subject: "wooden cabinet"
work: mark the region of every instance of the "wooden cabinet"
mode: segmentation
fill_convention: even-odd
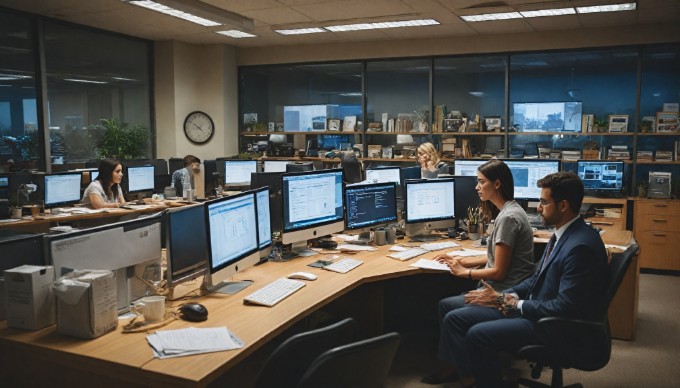
[[[637,199],[635,203],[634,220],[634,235],[640,247],[640,267],[645,268],[668,270],[680,270],[680,200],[652,199]]]

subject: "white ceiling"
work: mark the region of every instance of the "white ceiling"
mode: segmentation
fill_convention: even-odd
[[[458,38],[484,35],[583,29],[602,27],[622,28],[638,24],[677,23],[680,19],[680,0],[638,0],[638,9],[633,11],[599,14],[575,15],[474,23],[466,23],[458,16],[471,14],[535,9],[539,7],[550,8],[623,2],[610,0],[491,0],[483,1],[461,0],[200,0],[205,3],[254,19],[256,38],[235,39],[216,34],[213,31],[228,29],[224,27],[205,27],[115,0],[0,0],[2,6],[80,24],[152,40],[175,40],[195,44],[212,44],[221,43],[239,47],[263,47],[308,44],[365,42],[398,39],[451,37]],[[275,33],[274,29],[294,28],[375,21],[417,19],[436,19],[442,25],[339,33],[328,32],[308,35],[286,36]]]

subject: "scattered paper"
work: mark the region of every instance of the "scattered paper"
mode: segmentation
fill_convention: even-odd
[[[354,235],[340,234],[336,234],[338,235],[334,235],[334,237],[341,239],[344,241],[355,241],[359,239],[359,235]]]
[[[474,250],[468,249],[462,248],[464,249],[452,251],[447,253],[447,256],[453,257],[454,256],[459,256],[463,257],[474,256],[486,255],[487,253],[486,251],[478,250]]]
[[[163,359],[173,357],[220,351],[231,350],[241,348],[244,346],[243,342],[225,327],[209,328],[192,328],[173,330],[163,330],[146,336],[147,340],[151,346],[155,357]]]
[[[416,262],[409,265],[412,267],[426,269],[446,271],[449,272],[450,268],[445,264],[438,262],[434,260],[424,259],[420,259]]]

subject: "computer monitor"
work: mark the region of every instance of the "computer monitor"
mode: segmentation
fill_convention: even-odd
[[[454,175],[461,176],[477,176],[477,168],[481,165],[489,161],[485,159],[456,159],[454,162]]]
[[[262,163],[264,164],[263,170],[265,173],[274,172],[286,172],[286,165],[291,162],[287,160],[266,160]]]
[[[59,277],[76,269],[110,270],[116,273],[117,302],[120,313],[129,311],[130,303],[139,298],[155,292],[154,286],[160,285],[161,279],[161,232],[162,216],[160,212],[152,215],[77,231],[46,236],[46,247],[49,263],[55,267],[55,275]]]
[[[10,175],[8,174],[0,174],[0,199],[3,199],[8,200],[9,198],[9,183]]]
[[[345,219],[346,229],[355,229],[364,228],[397,221],[397,204],[396,197],[397,187],[395,182],[384,182],[382,183],[360,184],[347,186],[345,190],[345,202],[346,206]]]
[[[23,265],[46,265],[44,251],[44,244],[43,240],[44,234],[32,234],[15,232],[7,230],[0,230],[0,249],[3,257],[0,261],[0,278],[4,276],[4,271],[10,269]]]
[[[169,299],[173,300],[184,296],[193,291],[200,288],[201,283],[195,281],[208,273],[208,252],[204,205],[200,205],[185,206],[167,210],[164,216],[167,265],[167,287],[169,291]]]
[[[517,131],[523,132],[558,131],[581,132],[582,110],[582,102],[570,101],[568,102],[529,102],[513,103],[513,124]]]
[[[366,177],[365,181],[368,183],[379,183],[394,182],[398,187],[401,183],[401,168],[397,166],[386,166],[382,167],[377,167],[367,168],[365,172],[366,173]],[[420,177],[410,178],[411,179],[416,179]]]
[[[280,232],[282,229],[282,197],[281,192],[283,172],[273,172],[271,173],[251,173],[251,188],[256,189],[265,187],[269,188],[270,217],[272,231]]]
[[[255,192],[258,226],[258,247],[261,259],[267,257],[271,251],[272,241],[271,215],[270,212],[270,191],[268,187],[264,187],[253,191]]]
[[[306,241],[308,240],[343,231],[344,227],[344,219],[343,174],[341,169],[329,169],[300,173],[286,173],[282,177],[283,227],[282,240],[283,244],[293,244],[293,250],[299,252],[307,249]]]
[[[507,164],[511,171],[513,176],[514,186],[514,196],[516,200],[526,200],[539,201],[541,190],[537,185],[538,180],[549,174],[555,173],[560,171],[561,164],[560,160],[548,159],[504,159],[503,161]]]
[[[205,206],[205,217],[207,228],[209,257],[211,280],[209,289],[216,291],[228,284],[226,280],[230,278],[236,273],[256,264],[260,259],[258,251],[258,231],[255,192],[244,192],[232,196],[224,197],[207,202]]]
[[[414,236],[426,234],[426,231],[438,228],[440,226],[428,226],[428,223],[438,223],[441,221],[450,221],[452,226],[455,221],[455,180],[451,178],[442,178],[440,179],[416,180],[407,180],[405,183],[405,215],[404,219],[407,226],[407,232],[410,236]]]
[[[45,208],[50,208],[78,203],[81,199],[81,184],[82,174],[79,172],[70,172],[72,173],[47,174],[43,176],[44,198],[44,204]]]
[[[452,176],[455,181],[454,196],[455,200],[454,205],[456,217],[459,220],[466,217],[468,209],[479,206],[480,202],[479,195],[476,190],[477,180],[477,176],[456,176]]]
[[[586,195],[597,196],[614,196],[621,195],[624,190],[624,162],[615,160],[579,160],[577,163],[577,174],[583,183]]]
[[[250,181],[251,173],[257,172],[257,161],[253,160],[225,160],[223,164],[224,168],[224,182],[225,186],[250,186]]]
[[[127,179],[128,185],[127,191],[131,193],[146,191],[154,191],[154,182],[155,168],[151,165],[146,166],[131,166],[127,167]]]
[[[94,170],[89,172],[90,182],[91,182],[97,179],[99,172],[98,170]]]

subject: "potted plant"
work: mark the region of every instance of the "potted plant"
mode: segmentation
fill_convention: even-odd
[[[148,131],[142,125],[136,125],[130,128],[127,123],[122,123],[116,119],[101,119],[101,125],[104,129],[103,136],[97,145],[98,153],[101,158],[117,158],[123,160],[129,160],[146,156],[147,143],[149,135]]]
[[[598,119],[595,119],[593,125],[593,131],[596,132],[607,132],[609,124],[609,122],[608,115],[603,115],[606,117]]]

